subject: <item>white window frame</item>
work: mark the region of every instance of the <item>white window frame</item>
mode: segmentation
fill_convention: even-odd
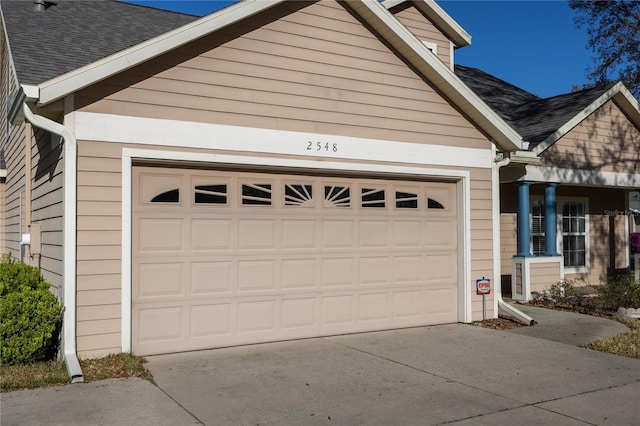
[[[585,238],[585,265],[577,267],[565,266],[564,269],[566,274],[581,273],[588,273],[590,270],[590,247],[589,216],[589,202],[587,198],[571,197],[565,197],[557,199],[557,244],[560,253],[564,254],[564,248],[563,239],[564,235],[562,223],[563,219],[563,208],[566,203],[584,203],[585,229],[584,234]]]
[[[545,214],[544,205],[544,198],[540,196],[532,196],[530,199],[530,211],[529,215],[530,231],[530,249],[531,253],[535,256],[543,256],[546,250],[545,243],[545,223],[544,218]],[[541,232],[535,233],[533,225],[534,215],[533,208],[536,203],[540,203],[542,207],[542,225]],[[534,252],[534,246],[533,241],[535,236],[543,238],[543,248],[542,252],[538,253]]]
[[[438,47],[437,43],[429,41],[422,40],[422,43],[431,51],[437,56],[438,54]]]

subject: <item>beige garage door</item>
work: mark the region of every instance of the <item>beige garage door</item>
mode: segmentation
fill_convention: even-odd
[[[132,254],[132,345],[135,353],[145,355],[271,341],[452,322],[457,322],[458,272],[456,186],[452,183],[385,180],[137,167],[134,171]]]

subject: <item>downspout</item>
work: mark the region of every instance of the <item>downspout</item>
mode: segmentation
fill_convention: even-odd
[[[500,234],[501,229],[500,224],[500,187],[499,172],[500,168],[507,165],[511,162],[511,158],[504,158],[493,163],[492,170],[492,183],[493,225],[494,232],[493,245],[494,267],[494,277],[501,277]],[[501,284],[496,283],[494,286],[497,301],[498,309],[503,311],[519,320],[527,326],[532,326],[535,320],[502,299]]]
[[[64,306],[63,319],[63,348],[64,358],[71,383],[79,383],[84,381],[83,375],[76,351],[76,216],[77,211],[76,192],[77,154],[77,141],[72,131],[63,125],[47,118],[36,114],[28,103],[23,102],[23,112],[25,117],[32,125],[59,136],[64,140],[63,173],[63,203],[64,207],[63,238],[63,302]]]

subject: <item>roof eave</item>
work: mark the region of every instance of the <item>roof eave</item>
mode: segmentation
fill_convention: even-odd
[[[39,105],[45,105],[62,98],[83,88],[147,61],[162,54],[186,44],[196,39],[223,28],[282,3],[285,0],[245,0],[161,35],[122,51],[87,65],[44,82],[39,85],[40,92]]]
[[[640,105],[623,83],[618,82],[589,105],[544,140],[535,146],[532,151],[538,155],[543,152],[565,135],[590,115],[609,101],[613,99],[628,117],[640,128]]]
[[[465,47],[471,44],[471,35],[465,30],[433,0],[386,0],[381,3],[385,8],[390,9],[404,3],[412,3],[423,13],[451,39],[457,48]]]
[[[521,136],[490,108],[466,85],[426,47],[378,2],[349,0],[348,4],[357,13],[383,37],[428,80],[436,87],[458,108],[490,137],[502,151],[516,151],[524,149]]]

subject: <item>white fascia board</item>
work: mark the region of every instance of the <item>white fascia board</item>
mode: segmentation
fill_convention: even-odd
[[[472,121],[484,131],[499,147],[503,151],[523,150],[522,137],[487,105],[467,86],[419,40],[382,5],[376,1],[369,1],[365,0],[357,1],[347,1],[351,8],[357,13],[383,37],[428,80],[437,88]]]
[[[78,140],[109,142],[127,144],[131,143],[143,146],[161,146],[220,151],[248,152],[275,155],[293,155],[311,158],[344,159],[372,162],[421,163],[437,166],[491,168],[493,161],[492,151],[487,149],[460,147],[353,137],[225,125],[84,112],[75,112],[74,132]]]
[[[46,105],[76,91],[128,69],[197,39],[261,12],[283,2],[285,0],[245,0],[154,38],[65,74],[44,82],[40,86],[40,94],[39,105]]]
[[[526,165],[526,173],[520,180],[540,182],[550,182],[562,184],[569,184],[579,186],[628,188],[632,189],[640,187],[640,174],[617,172],[598,171],[579,169],[574,169],[550,167],[533,165]]]
[[[416,1],[408,0],[386,0],[381,3],[387,10],[404,3],[412,3],[423,13],[453,41],[457,48],[467,46],[471,44],[471,35],[467,32],[433,0],[420,0]]]
[[[532,151],[539,155],[588,117],[610,100],[614,100],[618,105],[630,118],[640,128],[640,106],[638,102],[624,85],[623,83],[619,82],[585,108],[543,141],[536,145]]]

